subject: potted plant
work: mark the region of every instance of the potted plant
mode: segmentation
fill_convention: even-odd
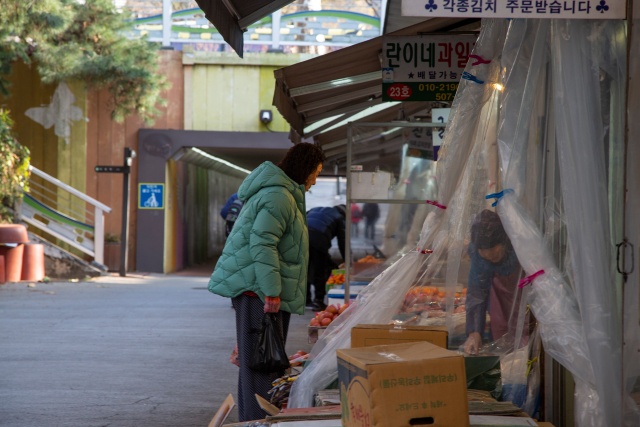
[[[0,108],[0,223],[5,223],[10,224],[14,222],[14,212],[17,206],[22,201],[23,191],[28,190],[29,168],[30,153],[27,148],[18,143],[13,134],[13,121],[9,115],[9,111]]]
[[[120,267],[120,239],[118,235],[111,233],[106,233],[104,239],[104,263],[108,270],[109,271],[119,271]]]

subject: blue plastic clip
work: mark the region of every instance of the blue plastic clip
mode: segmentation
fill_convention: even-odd
[[[479,79],[475,76],[465,71],[463,73],[461,77],[464,79],[466,79],[474,82],[480,84],[484,84],[484,81]]]
[[[515,191],[511,189],[505,189],[505,190],[495,193],[489,194],[485,196],[485,199],[492,199],[492,198],[496,199],[494,203],[490,206],[495,207],[499,201],[505,194],[512,193]]]

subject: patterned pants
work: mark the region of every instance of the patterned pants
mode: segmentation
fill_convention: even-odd
[[[255,397],[255,393],[269,401],[271,396],[267,393],[272,387],[272,381],[284,375],[284,371],[269,373],[264,373],[253,371],[247,366],[248,358],[256,344],[262,323],[264,303],[257,297],[241,295],[232,299],[232,303],[236,313],[236,329],[240,368],[239,372],[237,404],[238,408],[239,421],[251,421],[265,418],[266,412],[261,409]],[[290,318],[290,313],[278,311],[278,323],[282,328],[284,340],[286,342]]]

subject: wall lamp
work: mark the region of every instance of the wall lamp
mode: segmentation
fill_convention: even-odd
[[[260,110],[260,121],[264,124],[266,125],[272,122],[273,118],[273,115],[271,110]]]

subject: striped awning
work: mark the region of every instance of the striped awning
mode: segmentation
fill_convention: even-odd
[[[324,148],[330,160],[342,159],[346,156],[347,124],[351,122],[390,122],[396,120],[408,120],[416,116],[430,117],[434,102],[382,102],[382,88],[381,55],[384,35],[315,58],[276,70],[274,74],[276,81],[273,104],[292,127],[291,140],[312,138]],[[478,30],[481,21],[458,18],[433,18],[390,33],[394,36],[406,36],[448,32]]]

